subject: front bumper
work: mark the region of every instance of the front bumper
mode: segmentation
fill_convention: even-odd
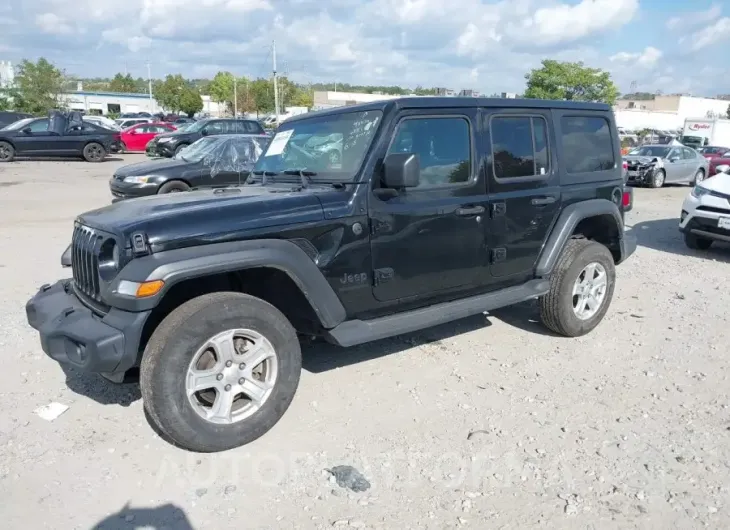
[[[175,148],[177,144],[174,142],[165,142],[160,144],[156,141],[152,141],[148,143],[145,151],[146,155],[152,157],[166,157],[168,158],[174,156],[175,152]]]
[[[74,293],[71,279],[59,281],[52,285],[45,285],[26,303],[26,312],[28,323],[39,332],[42,350],[50,357],[60,363],[72,366],[82,371],[109,374],[123,373],[138,364],[140,340],[144,324],[150,311],[136,313],[124,311],[113,308],[105,315],[99,315],[84,305]]]
[[[137,184],[129,184],[112,177],[109,184],[112,197],[112,203],[127,199],[143,197],[156,194],[159,184],[155,183]]]
[[[643,167],[639,166],[638,168],[629,168],[627,175],[627,183],[630,184],[643,185],[651,183],[654,175],[655,166]]]

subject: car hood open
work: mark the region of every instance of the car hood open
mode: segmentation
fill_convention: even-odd
[[[274,186],[251,185],[215,190],[204,190],[144,197],[119,202],[82,214],[77,220],[84,225],[122,237],[128,247],[132,233],[144,233],[154,251],[230,240],[245,239],[270,227],[323,221],[324,217],[322,203],[318,196],[325,194],[334,194],[346,201],[346,194],[329,186],[311,186],[300,190],[292,184],[281,183]]]

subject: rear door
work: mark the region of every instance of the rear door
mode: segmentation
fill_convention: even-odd
[[[682,157],[684,165],[684,173],[683,180],[693,180],[696,173],[700,166],[700,158],[704,158],[694,150],[683,146],[682,151]]]
[[[487,244],[490,250],[490,268],[493,276],[504,278],[514,276],[516,282],[531,274],[549,230],[560,210],[561,200],[561,190],[554,145],[556,141],[553,133],[552,116],[548,109],[483,109],[486,138],[485,150],[489,156],[486,167],[489,198],[489,217]]]

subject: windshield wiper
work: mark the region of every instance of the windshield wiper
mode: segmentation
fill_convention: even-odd
[[[258,175],[262,176],[262,185],[266,185],[268,181],[267,177],[271,177],[275,176],[279,174],[279,172],[272,171],[266,170],[255,170],[251,172],[254,175]],[[270,182],[274,182],[273,180]]]
[[[311,177],[317,175],[317,172],[311,171],[304,168],[299,169],[293,169],[285,170],[283,174],[292,175],[299,175],[301,180],[301,185],[302,189],[307,188],[312,182]]]

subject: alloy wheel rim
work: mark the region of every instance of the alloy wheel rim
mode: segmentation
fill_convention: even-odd
[[[278,360],[273,346],[263,335],[251,329],[231,329],[217,334],[206,341],[193,357],[187,371],[185,382],[185,390],[190,404],[198,416],[211,423],[226,425],[237,423],[249,417],[259,410],[270,397],[278,376]]]
[[[601,308],[605,300],[608,284],[608,279],[606,270],[604,266],[596,262],[592,262],[584,267],[574,283],[572,294],[572,302],[574,314],[581,320],[587,320],[596,315]]]
[[[656,186],[659,187],[663,184],[664,180],[664,176],[663,172],[659,171],[654,177]]]

